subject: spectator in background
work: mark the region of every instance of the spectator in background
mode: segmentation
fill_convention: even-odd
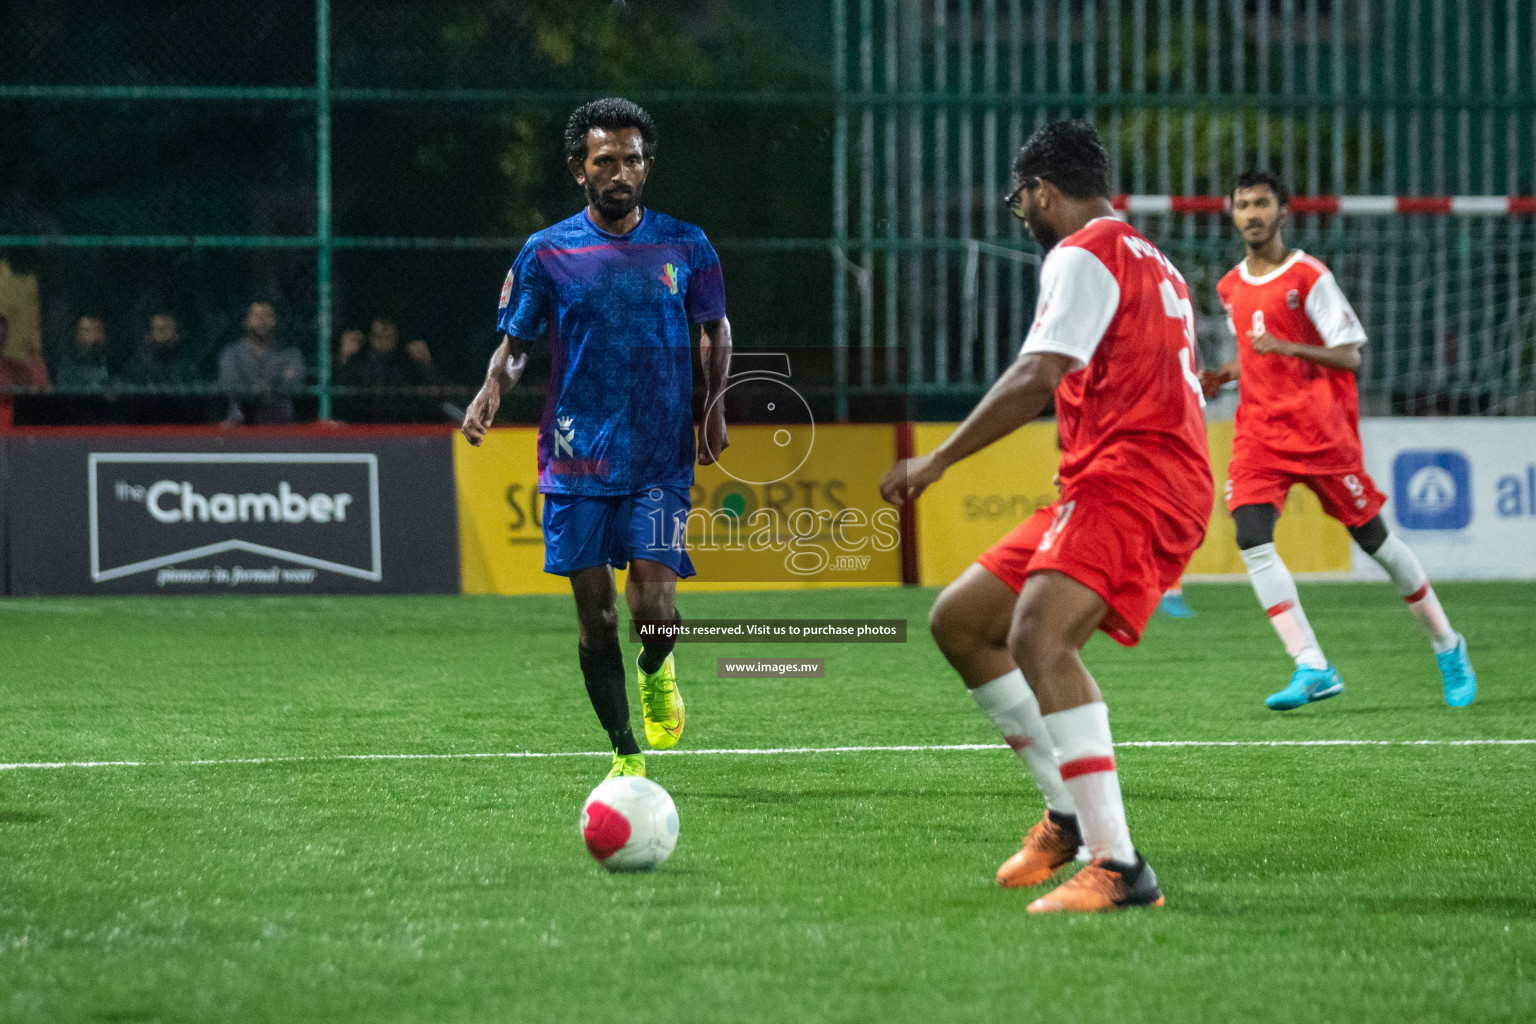
[[[271,302],[257,301],[250,304],[243,324],[244,332],[241,338],[224,348],[219,358],[219,382],[230,402],[225,424],[284,424],[294,422],[295,412],[291,394],[301,386],[304,368],[302,357],[295,348],[277,346],[275,310]]]
[[[440,384],[441,380],[434,363],[427,343],[421,339],[416,339],[407,344],[405,352],[414,365],[415,371],[419,376],[418,386],[428,386]]]
[[[14,393],[30,391],[43,392],[49,390],[49,379],[47,367],[42,357],[40,346],[34,338],[28,351],[19,359],[6,355],[9,342],[9,319],[0,313],[0,428],[8,427],[14,420]]]
[[[18,358],[6,354],[10,341],[9,318],[0,313],[0,392],[32,391],[41,392],[48,391],[50,386],[48,370],[41,353],[41,346],[34,340],[29,349]]]
[[[170,313],[157,313],[150,318],[148,329],[125,374],[130,383],[149,389],[174,392],[195,384],[196,376],[193,367],[184,359],[177,318]]]
[[[370,354],[364,351],[366,346],[366,333],[354,327],[343,330],[339,338],[332,379],[334,384],[349,387],[363,387],[368,374]]]
[[[54,378],[55,387],[63,391],[104,391],[109,384],[111,375],[106,356],[107,336],[103,319],[96,315],[82,315],[75,322],[73,345],[61,356]]]
[[[367,359],[363,352],[367,336],[363,331],[354,327],[343,330],[340,336],[333,366],[332,381],[333,386],[344,389],[361,388],[362,371]],[[333,410],[335,418],[344,422],[367,420],[372,397],[344,392],[333,397]]]
[[[395,422],[411,420],[416,396],[400,393],[399,389],[419,387],[437,382],[430,351],[424,341],[416,340],[401,350],[398,324],[390,317],[377,317],[372,321],[367,337],[367,349],[363,349],[361,331],[347,330],[340,337],[335,383],[364,393],[348,396],[341,404],[345,417],[370,422]]]
[[[374,386],[389,388],[420,386],[427,383],[432,370],[430,353],[424,341],[413,341],[404,350],[400,349],[398,324],[388,317],[378,317],[372,321],[368,336],[367,368],[364,372]]]

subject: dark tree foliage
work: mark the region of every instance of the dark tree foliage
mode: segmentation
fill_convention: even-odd
[[[828,97],[827,57],[795,36],[780,4],[733,0],[331,0],[333,232],[344,237],[518,238],[575,212],[583,202],[564,165],[559,132],[571,109],[592,95],[635,95],[654,113],[662,139],[646,202],[702,225],[713,238],[824,237],[830,232],[830,101],[784,104],[727,101],[722,95],[797,92]],[[0,104],[0,234],[94,234],[308,236],[315,232],[316,126],[313,100],[260,98],[214,100],[52,99]],[[240,5],[171,0],[16,0],[0,7],[0,81],[43,85],[310,88],[315,82],[314,0],[257,0]],[[172,307],[191,346],[207,358],[232,336],[249,297],[274,297],[286,336],[311,351],[315,344],[314,253],[301,248],[217,250],[10,249],[0,256],[41,275],[48,348],[55,349],[77,308],[101,308],[108,320],[114,359],[128,358],[154,309]],[[488,349],[495,296],[511,252],[339,248],[334,285],[337,331],[384,311],[400,320],[404,335],[428,339],[453,377],[470,379]],[[827,263],[728,249],[724,253],[734,316],[757,323],[756,340],[824,342],[827,303],[804,300],[827,291]],[[821,5],[805,2],[799,21],[825,21]],[[450,90],[446,98],[422,99],[395,90]],[[478,90],[514,90],[507,100],[488,102]]]

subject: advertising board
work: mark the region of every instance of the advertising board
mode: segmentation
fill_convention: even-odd
[[[96,433],[20,433],[8,438],[9,577],[13,594],[164,593],[429,593],[458,591],[457,528],[448,436],[356,433],[255,435],[129,431]]]
[[[1384,511],[1390,527],[1405,539],[1433,578],[1536,578],[1536,418],[1380,418],[1361,421],[1367,469],[1389,500]],[[1354,560],[1356,574],[1362,578],[1385,579],[1383,571],[1357,549]]]
[[[1053,480],[1059,460],[1054,422],[1033,422],[950,469],[919,501],[917,518],[919,583],[944,586],[992,544],[1035,511],[1057,499]],[[1350,573],[1350,541],[1344,528],[1324,514],[1316,497],[1302,486],[1293,488],[1276,531],[1276,546],[1294,573]],[[1217,498],[1206,537],[1187,569],[1188,577],[1242,577],[1245,571],[1235,543],[1235,529],[1223,499],[1232,441],[1232,422],[1219,420],[1207,426]],[[954,428],[955,424],[930,423],[913,425],[914,448],[917,453],[931,452]]]
[[[899,514],[879,497],[878,482],[894,461],[896,429],[889,425],[816,424],[796,425],[786,444],[786,427],[753,425],[731,427],[731,445],[717,464],[696,467],[691,510],[680,532],[698,574],[681,584],[688,590],[731,590],[837,586],[893,585],[901,582]],[[542,498],[537,489],[536,428],[514,427],[491,430],[478,449],[457,437],[455,451],[464,588],[466,593],[569,593],[567,580],[543,573]]]

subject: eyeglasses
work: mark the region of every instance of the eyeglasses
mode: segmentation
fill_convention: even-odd
[[[1025,212],[1024,195],[1038,185],[1040,178],[1031,176],[1022,180],[1018,188],[1003,199],[1004,205],[1013,216],[1021,220],[1025,219]]]

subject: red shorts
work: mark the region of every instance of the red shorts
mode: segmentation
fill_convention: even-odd
[[[1234,460],[1230,467],[1226,493],[1229,512],[1249,504],[1269,504],[1282,512],[1292,484],[1302,483],[1315,493],[1326,513],[1348,527],[1359,527],[1371,521],[1380,511],[1387,499],[1378,489],[1361,464],[1343,472],[1315,475],[1306,475],[1246,460]]]
[[[1018,593],[1029,574],[1041,571],[1058,571],[1094,591],[1110,606],[1099,628],[1125,646],[1134,646],[1165,591],[1177,582],[1205,535],[1207,519],[1094,494],[1077,495],[1037,511],[978,558],[979,563]]]

